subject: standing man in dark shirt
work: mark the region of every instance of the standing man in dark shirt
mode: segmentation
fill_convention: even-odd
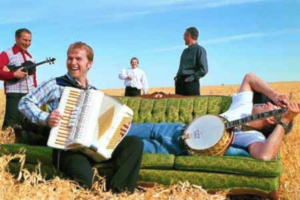
[[[198,45],[197,41],[198,37],[198,31],[195,27],[191,27],[185,30],[184,39],[185,43],[188,47],[183,52],[181,56],[179,68],[177,74],[174,79],[175,83],[175,93],[181,95],[189,96],[196,95],[200,95],[200,86],[199,79],[203,77],[207,74],[208,70],[207,58],[206,51],[202,46]]]

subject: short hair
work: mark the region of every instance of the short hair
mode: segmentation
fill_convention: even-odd
[[[15,35],[15,37],[20,38],[22,33],[24,32],[30,34],[31,36],[31,32],[27,29],[25,28],[21,28],[21,29],[16,30]]]
[[[266,126],[262,127],[263,128],[258,131],[262,132],[265,137],[268,138],[269,136],[273,131],[278,124],[280,120],[280,116],[279,118],[276,118],[276,123],[272,124],[264,125]],[[292,130],[293,126],[293,120],[288,124],[287,125],[287,129],[285,131],[285,135],[287,135]]]
[[[82,49],[86,50],[87,54],[87,59],[92,62],[94,58],[94,52],[92,48],[90,46],[83,42],[74,42],[76,43],[72,43],[69,47],[67,53],[68,55],[69,53],[69,52],[75,49]]]
[[[133,60],[137,60],[138,65],[139,63],[139,61],[137,57],[132,57],[130,61],[131,64]]]
[[[199,33],[197,29],[198,28],[192,27],[188,28],[185,30],[190,34],[192,39],[197,40],[198,38]]]

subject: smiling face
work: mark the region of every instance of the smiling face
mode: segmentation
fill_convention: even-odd
[[[16,44],[20,49],[21,51],[25,51],[30,47],[31,43],[31,34],[26,32],[22,32],[20,36],[21,37],[17,37],[15,38],[16,40]]]
[[[132,69],[134,69],[138,67],[138,60],[136,59],[132,59],[131,61],[131,65]]]
[[[87,75],[88,71],[92,64],[92,61],[89,61],[87,57],[87,53],[86,49],[82,48],[76,48],[68,50],[68,54],[67,63],[66,63],[69,74],[84,86],[86,83]]]

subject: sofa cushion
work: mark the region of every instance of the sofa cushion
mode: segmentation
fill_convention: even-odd
[[[4,155],[15,154],[20,153],[20,151],[25,150],[26,159],[26,163],[36,164],[39,162],[40,162],[44,165],[52,166],[52,148],[43,146],[34,146],[22,144],[1,144],[0,147],[0,156]]]
[[[199,97],[172,98],[158,99],[150,99],[138,97],[117,97],[120,101],[130,107],[134,111],[133,122],[136,123],[141,123],[150,122],[154,123],[165,122],[181,122],[187,124],[191,122],[195,117],[207,114],[219,115],[220,113],[224,112],[229,108],[232,98],[228,96],[203,96]]]
[[[156,169],[170,169],[174,168],[174,165],[175,155],[171,154],[143,154],[141,167],[147,169],[147,168]]]
[[[143,154],[141,166],[142,169],[158,169],[162,170],[169,169],[174,169],[174,164],[175,156],[171,154]],[[110,168],[111,168],[111,164],[106,163],[104,162],[105,163],[100,163],[95,165],[95,167],[103,169]]]
[[[258,194],[264,194],[272,192],[276,190],[279,186],[279,177],[266,177],[254,176],[231,174],[226,173],[208,172],[196,172],[190,171],[168,170],[160,170],[142,169],[140,172],[140,182],[145,183],[157,182],[165,185],[176,184],[179,182],[177,181],[185,182],[187,179],[191,184],[200,186],[205,189],[210,191],[229,190],[232,192],[236,191],[237,194],[247,194],[251,193]]]
[[[22,144],[1,144],[0,147],[0,156],[5,155],[14,155],[12,154],[20,153],[20,151],[25,150],[26,159],[26,163],[36,165],[39,161],[43,165],[52,166],[52,148],[43,146],[34,146]],[[160,169],[170,169],[174,168],[174,164],[175,156],[171,154],[143,154],[141,167],[143,168]],[[105,168],[110,168],[109,164],[108,166],[104,161],[104,163],[100,163],[95,165],[96,167]]]
[[[235,156],[225,156],[221,157],[217,156],[177,156],[175,159],[175,163],[174,165],[175,169],[187,171],[194,171],[221,172],[225,173],[238,174],[253,175],[263,177],[272,177],[281,176],[283,169],[282,162],[278,159],[270,161],[260,161],[249,157]]]

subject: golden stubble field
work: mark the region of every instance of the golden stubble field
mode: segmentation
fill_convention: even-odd
[[[213,195],[209,194],[199,186],[190,185],[188,182],[179,184],[174,186],[166,187],[158,185],[145,191],[138,191],[131,195],[125,194],[114,195],[110,193],[103,193],[101,189],[104,185],[101,183],[95,183],[92,190],[85,190],[77,186],[74,182],[57,178],[50,180],[44,180],[39,173],[31,174],[25,170],[22,171],[24,178],[20,180],[7,172],[7,164],[12,157],[0,156],[0,199],[226,199],[226,192]],[[299,123],[300,117],[298,116],[295,120],[293,131],[284,140],[281,150],[281,157],[284,167],[284,171],[280,181],[280,199],[300,199],[300,146],[300,132]],[[270,84],[273,88],[280,92],[287,94],[291,100],[300,102],[300,82],[279,82]],[[221,85],[219,86],[205,86],[201,88],[201,95],[230,95],[238,90],[238,85]],[[0,90],[0,125],[3,121],[5,105],[5,97],[2,90]],[[101,90],[109,95],[118,96],[124,95],[124,89]],[[0,130],[1,136],[0,143],[9,142],[13,141],[14,136],[8,136],[8,133]],[[174,88],[151,88],[149,93],[159,91],[174,94]],[[21,157],[25,155],[14,155]]]

